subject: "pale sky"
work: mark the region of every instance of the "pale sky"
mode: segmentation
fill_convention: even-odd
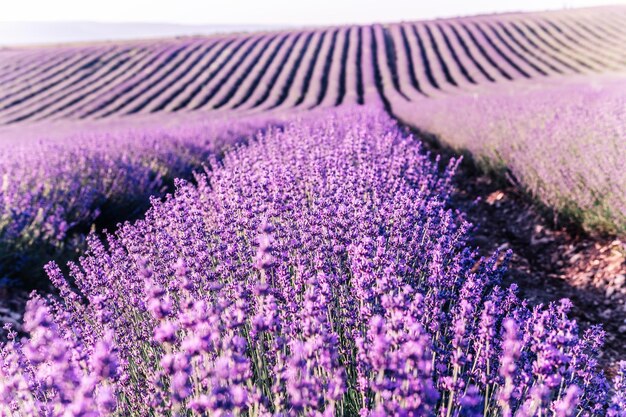
[[[271,25],[324,25],[346,23],[364,23],[409,20],[509,11],[559,9],[566,7],[583,7],[607,4],[626,4],[626,0],[517,0],[513,1],[499,0],[310,0],[306,1],[290,0],[0,0],[0,22],[33,21],[57,22],[62,21],[125,22],[195,24],[248,24]]]

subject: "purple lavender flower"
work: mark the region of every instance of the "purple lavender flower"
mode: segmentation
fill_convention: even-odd
[[[357,108],[306,115],[281,130],[270,130],[246,147],[235,148],[192,183],[176,180],[176,194],[154,201],[143,219],[122,225],[103,242],[91,236],[88,253],[70,266],[68,279],[53,265],[47,268],[62,297],[33,298],[25,315],[28,338],[11,340],[0,348],[0,411],[30,415],[62,409],[79,414],[148,415],[338,415],[533,415],[617,415],[623,402],[618,393],[611,400],[605,376],[591,367],[601,343],[601,331],[592,328],[580,336],[576,324],[567,317],[568,303],[530,309],[515,294],[515,289],[498,287],[504,267],[498,254],[481,260],[467,244],[468,225],[449,209],[450,171],[442,173],[437,163],[378,108]]]

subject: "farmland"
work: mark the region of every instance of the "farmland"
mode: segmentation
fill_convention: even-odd
[[[0,282],[9,291],[35,289],[22,317],[6,325],[7,341],[0,345],[0,415],[121,415],[536,416],[622,416],[626,407],[626,336],[626,263],[622,241],[626,228],[626,8],[618,6],[553,12],[492,15],[379,25],[343,26],[244,34],[5,49],[0,51]],[[585,284],[568,284],[577,291],[602,292],[589,307],[551,295],[532,303],[518,294],[529,281],[517,281],[519,238],[478,243],[476,235],[497,236],[492,219],[475,225],[481,206],[506,207],[501,181],[540,219],[533,224],[520,204],[506,220],[532,229],[529,254],[560,238],[569,253],[585,242],[610,251],[597,259],[577,256],[598,267]],[[487,204],[467,190],[488,181]],[[552,244],[558,263],[564,250]]]
[[[469,151],[489,167],[510,167],[521,184],[541,202],[589,229],[623,233],[625,225],[623,193],[624,179],[619,166],[600,167],[594,162],[579,171],[561,149],[554,149],[562,158],[560,173],[536,171],[545,161],[517,161],[534,152],[534,143],[543,141],[524,122],[534,126],[550,124],[552,131],[566,129],[567,143],[577,143],[573,155],[593,146],[601,153],[609,148],[617,161],[624,160],[624,147],[618,145],[623,133],[624,107],[622,75],[626,67],[624,51],[623,8],[616,7],[555,13],[504,15],[410,23],[297,31],[152,42],[144,41],[37,51],[23,50],[4,52],[4,65],[0,72],[0,124],[9,126],[42,121],[88,119],[171,112],[208,111],[221,114],[293,111],[349,104],[381,104],[407,124],[441,136],[443,142],[460,151]],[[560,109],[564,104],[580,126],[562,127],[539,108]],[[509,107],[496,117],[480,117],[510,104],[517,91],[533,89],[531,105]],[[599,133],[585,132],[586,118],[594,118],[596,114],[607,115]],[[444,111],[456,102],[477,112],[458,115]],[[589,98],[600,90],[613,92],[609,100]],[[503,129],[516,130],[515,140],[501,139]],[[506,149],[505,143],[516,143],[517,151]],[[598,184],[599,179],[609,178],[609,184]],[[565,189],[573,180],[580,184]],[[467,128],[449,127],[457,123]],[[479,139],[488,135],[490,142]],[[590,92],[584,97],[581,88]],[[496,118],[500,126],[491,125]]]
[[[0,124],[13,124],[26,121],[70,119],[93,119],[121,115],[200,110],[241,112],[336,106],[342,104],[384,102],[391,106],[398,97],[410,102],[482,91],[529,80],[540,81],[573,75],[621,72],[626,68],[623,46],[626,34],[622,27],[624,8],[615,7],[554,13],[502,15],[387,25],[324,28],[315,30],[163,41],[158,42],[142,41],[36,50],[3,51]]]

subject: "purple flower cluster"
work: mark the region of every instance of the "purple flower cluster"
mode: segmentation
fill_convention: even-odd
[[[13,416],[55,416],[59,415],[80,416],[108,415],[117,409],[117,391],[116,384],[119,380],[120,372],[119,359],[112,330],[98,329],[102,333],[90,335],[91,344],[82,344],[75,333],[69,338],[66,333],[70,331],[54,312],[54,308],[38,296],[30,299],[25,318],[25,330],[29,332],[30,338],[19,341],[11,334],[0,355],[0,415]]]
[[[80,248],[86,231],[100,217],[118,222],[113,213],[131,213],[139,207],[146,206],[151,195],[162,193],[168,183],[176,177],[190,177],[193,170],[201,168],[209,155],[252,134],[273,121],[266,117],[249,117],[233,125],[233,118],[227,119],[216,118],[207,120],[180,116],[168,125],[164,119],[156,126],[148,120],[131,122],[113,121],[85,124],[59,124],[50,134],[45,126],[0,131],[0,260],[0,270],[4,273],[13,273],[23,265],[40,258],[49,259],[50,254]]]
[[[448,205],[455,160],[445,169],[379,109],[362,107],[308,114],[281,130],[269,130],[254,143],[228,153],[216,169],[196,177],[197,185],[178,180],[176,194],[161,201],[154,199],[145,219],[123,225],[103,242],[90,237],[88,253],[70,267],[69,279],[52,263],[47,272],[59,290],[59,298],[34,299],[28,307],[28,339],[10,341],[0,349],[0,415],[24,415],[399,416],[620,416],[624,409],[624,374],[616,382],[617,395],[610,396],[609,384],[594,362],[603,334],[597,327],[580,334],[575,323],[567,318],[568,302],[530,309],[515,296],[515,289],[498,286],[508,255],[479,258],[466,245],[466,224]]]

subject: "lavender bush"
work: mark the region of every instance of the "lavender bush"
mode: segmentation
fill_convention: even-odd
[[[260,135],[256,143],[228,153],[219,168],[196,177],[197,186],[178,180],[176,195],[154,201],[144,220],[125,224],[103,242],[91,236],[89,250],[78,263],[69,265],[70,279],[52,262],[46,269],[60,295],[46,300],[36,296],[29,303],[25,320],[30,337],[19,340],[13,331],[0,352],[0,415],[39,416],[111,415],[312,416],[580,416],[624,416],[623,373],[616,382],[617,394],[611,398],[606,379],[595,363],[603,332],[595,327],[580,334],[575,323],[567,318],[568,302],[530,309],[515,296],[515,289],[499,287],[507,254],[480,260],[466,245],[466,224],[446,206],[456,161],[442,170],[411,136],[406,136],[381,110],[363,108],[313,114],[284,129]]]
[[[47,258],[52,254],[80,246],[91,224],[103,215],[118,221],[111,212],[131,216],[139,208],[147,206],[150,195],[162,193],[175,177],[190,177],[192,171],[201,167],[212,153],[219,153],[228,145],[238,142],[273,121],[268,117],[244,118],[235,123],[236,117],[203,120],[178,116],[168,125],[162,117],[159,127],[150,124],[152,119],[132,122],[115,120],[78,126],[60,123],[52,128],[47,126],[0,131],[0,271],[9,274],[41,258]]]

